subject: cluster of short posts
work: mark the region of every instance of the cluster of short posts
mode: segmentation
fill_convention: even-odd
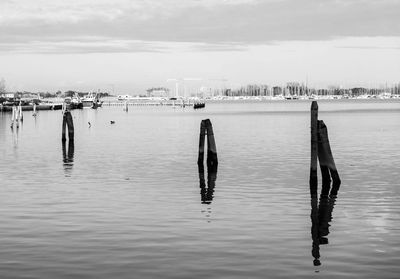
[[[19,128],[20,123],[24,122],[23,121],[23,116],[21,103],[17,106],[14,105],[12,108],[11,128],[12,129],[13,129],[15,125],[17,127],[15,128]]]

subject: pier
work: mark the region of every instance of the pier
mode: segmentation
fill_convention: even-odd
[[[137,106],[170,106],[177,107],[175,106],[181,107],[192,106],[196,105],[192,102],[187,102],[189,103],[177,101],[174,102],[170,101],[161,102],[163,101],[157,102],[152,101],[146,102],[120,102],[122,101],[117,102],[113,101],[114,102],[105,102],[107,101],[103,102],[102,106],[115,107]]]
[[[62,108],[62,104],[41,104],[37,105],[27,105],[21,106],[21,110],[24,111],[34,111],[36,108],[36,112],[38,110],[61,110]],[[0,105],[0,111],[3,112],[12,112],[12,110],[13,106],[4,105]]]

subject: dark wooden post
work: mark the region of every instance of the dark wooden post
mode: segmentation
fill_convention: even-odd
[[[320,165],[322,176],[322,185],[321,196],[328,196],[330,188],[331,178],[332,176],[332,189],[329,195],[336,196],[340,186],[341,182],[334,160],[330,146],[327,127],[321,119],[318,123],[318,157]]]
[[[14,126],[14,122],[16,122],[16,108],[14,104],[12,107],[12,112],[11,125],[12,130]]]
[[[62,141],[65,142],[66,140],[66,130],[67,122],[65,113],[67,112],[64,112],[63,115],[62,131]]]
[[[71,114],[70,111],[66,110],[63,115],[62,132],[62,141],[66,141],[66,127],[68,127],[68,136],[69,140],[74,140],[74,130],[73,119]]]
[[[68,160],[69,162],[73,162],[74,154],[74,142],[73,140],[69,140],[68,151]]]
[[[316,101],[313,101],[311,107],[311,154],[310,173],[310,177],[309,181],[310,187],[310,192],[311,196],[317,196],[318,178],[317,174],[318,156],[318,105]]]
[[[198,161],[199,166],[200,164],[203,165],[204,157],[204,149],[206,130],[206,124],[205,120],[201,120],[200,131],[199,146]]]
[[[67,115],[67,119],[68,133],[69,139],[70,141],[74,141],[74,128],[73,119],[71,114],[68,110]]]
[[[212,170],[216,168],[217,168],[218,164],[216,145],[213,130],[212,124],[210,120],[206,118],[205,123],[206,123],[207,139],[207,167]]]
[[[213,169],[217,167],[218,163],[217,153],[215,140],[214,136],[213,129],[211,122],[209,119],[205,119],[207,120],[202,120],[200,128],[199,150],[198,159],[198,164],[203,164],[204,158],[204,152],[205,136],[207,133],[207,166],[209,169]]]
[[[21,101],[20,102],[18,108],[18,116],[21,123],[23,122],[23,115]]]

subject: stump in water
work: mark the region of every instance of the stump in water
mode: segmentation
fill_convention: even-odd
[[[331,149],[329,141],[327,127],[321,119],[318,123],[318,157],[320,165],[322,176],[322,185],[321,196],[327,196],[329,195],[336,196],[340,186],[341,182],[334,160]],[[329,188],[332,180],[332,189]]]
[[[198,165],[203,165],[204,157],[204,145],[205,143],[206,127],[204,119],[202,122],[201,120],[200,131],[199,144],[198,161]]]
[[[204,151],[205,137],[207,134],[207,166],[209,169],[213,169],[217,168],[218,164],[216,145],[214,136],[213,129],[211,122],[209,119],[205,119],[207,120],[202,120],[200,128],[199,151],[198,160],[198,164],[203,164],[204,158]]]
[[[319,161],[322,177],[322,183],[321,196],[336,196],[340,186],[341,182],[333,157],[328,136],[327,127],[323,121],[318,119],[318,105],[316,101],[313,101],[311,107],[311,154],[310,177],[310,191],[311,197],[316,197],[318,185],[317,169],[318,161]],[[331,181],[332,183],[332,189],[331,186]]]
[[[20,122],[22,123],[23,121],[23,115],[21,103],[20,101],[18,108],[18,117]]]
[[[11,126],[11,129],[13,129],[15,121],[16,121],[16,108],[14,105],[12,108]]]
[[[63,114],[62,134],[62,141],[66,141],[66,129],[68,126],[68,137],[70,141],[73,141],[74,139],[74,130],[73,119],[71,114],[70,111],[66,110]]]
[[[310,192],[311,196],[317,196],[318,179],[317,175],[318,155],[318,105],[316,101],[313,101],[311,107],[311,152],[310,175],[309,181],[310,187]]]
[[[216,169],[218,165],[218,161],[217,154],[216,145],[214,136],[213,129],[210,119],[206,119],[207,142],[207,167],[210,169]]]

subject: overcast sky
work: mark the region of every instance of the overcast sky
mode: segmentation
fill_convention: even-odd
[[[167,78],[201,78],[207,80],[227,79],[224,85],[231,86],[250,83],[282,84],[287,81],[308,81],[311,85],[322,86],[333,84],[348,86],[362,85],[369,86],[400,81],[400,1],[394,0],[153,0],[0,0],[0,76],[5,78],[9,90],[47,90],[51,91],[72,89],[79,90],[110,90],[113,86],[118,93],[139,93],[147,87],[173,85],[166,82]]]

